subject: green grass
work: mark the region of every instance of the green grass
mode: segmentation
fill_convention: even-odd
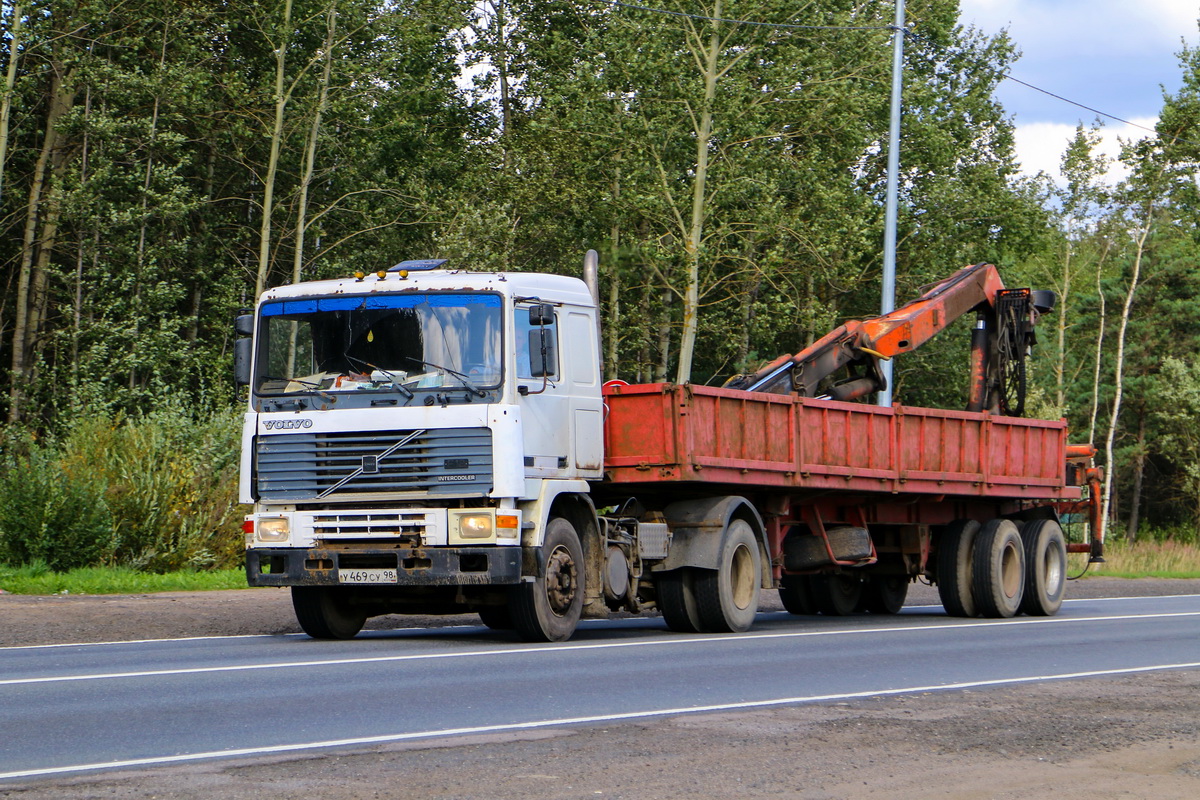
[[[1153,577],[1158,578],[1200,578],[1200,546],[1176,541],[1144,541],[1129,545],[1122,539],[1111,539],[1105,543],[1105,563],[1092,565],[1087,575],[1092,576],[1131,578]],[[1082,567],[1086,556],[1072,556],[1071,574],[1077,574]]]
[[[136,594],[160,592],[233,589],[247,587],[245,572],[240,569],[205,571],[183,571],[160,574],[141,572],[128,568],[83,568],[57,573],[40,563],[21,567],[0,566],[0,589],[13,594],[43,595],[62,594]]]

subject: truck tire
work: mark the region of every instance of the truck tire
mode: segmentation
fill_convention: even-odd
[[[812,596],[811,576],[803,575],[783,575],[778,590],[780,600],[787,612],[794,615],[813,615],[817,613],[817,608]]]
[[[820,536],[804,533],[787,537],[784,543],[784,568],[795,571],[812,569],[831,563],[825,544]],[[869,533],[866,528],[850,526],[843,526],[830,529],[826,532],[831,550],[836,558],[841,561],[857,561],[869,558],[871,554],[871,542]]]
[[[815,575],[812,579],[812,587],[814,600],[821,613],[831,616],[846,616],[852,614],[857,608],[862,597],[863,584],[859,577],[845,574],[834,574],[830,575]]]
[[[655,574],[655,583],[658,599],[658,605],[664,620],[670,630],[682,633],[696,633],[703,630],[696,604],[695,595],[695,570],[686,567]]]
[[[865,610],[870,613],[881,614],[897,614],[904,606],[909,586],[909,580],[906,576],[896,575],[872,576],[863,588],[862,604]]]
[[[511,613],[507,605],[501,606],[488,606],[480,607],[477,612],[483,624],[488,628],[492,630],[512,630],[514,625]]]
[[[548,523],[543,544],[539,551],[538,573],[534,580],[521,583],[513,589],[510,598],[510,610],[514,628],[524,640],[534,642],[558,642],[568,640],[574,632],[581,615],[585,593],[584,580],[584,564],[581,543],[573,525],[565,518],[555,517]]]
[[[1019,611],[1034,616],[1054,616],[1062,605],[1066,585],[1067,563],[1065,539],[1059,523],[1053,520],[1044,519],[1027,522],[1021,527],[1020,534],[1024,543],[1026,572],[1024,594]]]
[[[733,519],[722,534],[718,570],[698,570],[695,577],[695,592],[697,609],[703,630],[711,632],[744,632],[751,627],[757,614],[762,572],[758,541],[750,524],[742,519]]]
[[[976,537],[973,549],[973,595],[977,607],[983,616],[994,618],[1009,618],[1018,613],[1023,599],[1025,583],[1025,549],[1015,522],[1005,519],[994,519],[983,525]]]
[[[959,617],[976,617],[978,612],[972,591],[974,541],[980,529],[979,523],[974,520],[959,520],[949,524],[941,533],[938,539],[936,570],[937,587],[940,599],[947,614]]]
[[[293,586],[291,592],[294,611],[301,628],[309,636],[315,639],[351,639],[361,631],[367,617],[366,613],[354,609],[348,601],[348,594],[336,587],[312,586]]]

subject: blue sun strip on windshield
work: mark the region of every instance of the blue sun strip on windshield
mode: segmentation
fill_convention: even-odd
[[[263,305],[260,313],[263,317],[307,314],[329,311],[394,309],[409,309],[424,305],[432,307],[454,307],[475,306],[500,308],[501,296],[494,294],[397,294],[350,297],[345,296],[311,299],[275,301]]]

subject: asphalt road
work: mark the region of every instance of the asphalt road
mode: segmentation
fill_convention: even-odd
[[[752,633],[727,636],[669,634],[658,619],[642,618],[584,623],[572,643],[535,647],[478,626],[365,633],[351,642],[317,642],[300,635],[232,637],[126,643],[0,648],[0,787],[116,768],[156,766],[223,759],[267,757],[281,753],[349,750],[367,745],[601,723],[608,725],[704,711],[730,711],[954,689],[1000,686],[1174,669],[1200,669],[1200,595],[1068,601],[1057,617],[994,621],[950,619],[937,607],[908,608],[897,617],[797,618],[781,613],[762,613]]]

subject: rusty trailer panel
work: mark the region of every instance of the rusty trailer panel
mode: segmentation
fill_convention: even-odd
[[[872,494],[912,494],[1020,500],[1072,500],[1081,497],[1080,487],[1066,485],[1066,422],[996,416],[986,413],[897,406],[892,408],[693,385],[646,384],[605,387],[607,414],[605,429],[606,480],[612,484],[651,484],[690,482],[746,485],[764,489],[838,491]]]

